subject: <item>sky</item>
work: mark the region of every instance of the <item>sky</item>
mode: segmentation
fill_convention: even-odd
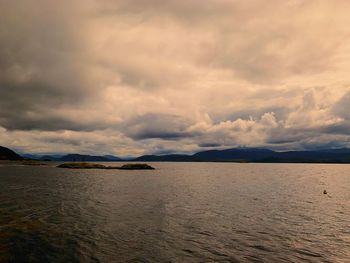
[[[190,153],[204,150],[240,147],[263,147],[279,150],[312,149],[350,147],[350,1],[346,0],[78,0],[0,0],[0,144],[25,153],[65,153],[110,154],[122,156],[135,156],[145,154]]]

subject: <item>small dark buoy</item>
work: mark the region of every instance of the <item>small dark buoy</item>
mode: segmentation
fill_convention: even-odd
[[[325,190],[324,189],[323,194],[327,194],[327,191]]]

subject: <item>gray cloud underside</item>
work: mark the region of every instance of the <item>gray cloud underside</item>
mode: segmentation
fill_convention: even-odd
[[[349,146],[350,114],[348,110],[350,103],[349,17],[350,2],[343,0],[332,1],[294,0],[285,1],[183,0],[171,1],[153,0],[52,1],[42,0],[12,1],[0,0],[0,143],[22,151],[43,152],[98,152],[131,155],[148,153],[191,152],[205,148],[245,146],[264,146],[279,149],[290,149]]]

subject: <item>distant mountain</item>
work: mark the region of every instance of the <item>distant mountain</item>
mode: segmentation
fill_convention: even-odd
[[[55,160],[58,161],[65,161],[76,162],[74,161],[81,162],[89,161],[100,162],[104,162],[117,161],[121,160],[121,159],[115,156],[108,155],[106,156],[93,156],[89,155],[73,154],[67,154],[69,155],[65,155]]]
[[[41,157],[41,155],[31,154],[25,153],[21,153],[21,156],[26,159],[37,160],[39,160]]]
[[[215,150],[204,151],[191,155],[163,155],[159,156],[155,155],[146,155],[134,159],[134,161],[147,161],[149,162],[154,161],[185,162],[253,162],[276,163],[350,163],[350,149],[345,148],[339,149],[314,150],[310,151],[296,151],[278,152],[267,149],[255,148],[233,148],[235,149]]]
[[[64,155],[50,155],[34,154],[23,153],[20,155],[26,159],[34,160],[51,161],[57,160],[63,156]]]
[[[43,156],[39,156],[37,159],[44,161],[57,161],[64,155],[41,155]]]
[[[24,158],[22,157],[13,151],[5,147],[0,146],[0,160],[21,160]]]
[[[249,162],[272,163],[350,163],[350,149],[347,148],[335,149],[292,151],[279,152],[262,148],[233,148],[233,149],[201,151],[192,155],[177,154],[161,155],[146,155],[135,158],[122,159],[118,157],[111,155],[98,156],[78,154],[56,155],[46,155],[42,156],[36,155],[22,155],[26,158],[64,162],[83,162],[87,161],[96,162],[126,161],[149,162],[157,161],[162,162]],[[3,159],[18,160],[23,158],[7,148],[0,147],[0,160]]]
[[[63,155],[59,154],[51,155],[45,155],[27,154],[23,154],[23,157],[30,159],[45,161],[61,161],[68,162],[66,161],[72,162],[76,162],[74,161],[81,162],[88,161],[103,162],[120,161],[122,160],[118,157],[111,155],[97,156],[78,154],[71,154]]]
[[[122,159],[118,157],[111,155],[105,155],[102,157],[106,158],[111,161],[121,161]]]
[[[241,148],[237,149],[214,150],[199,152],[191,156],[191,158],[197,161],[251,161],[255,161],[272,156],[275,152],[271,150],[266,149],[252,148]]]
[[[321,150],[299,151],[276,152],[271,156],[267,156],[259,161],[266,162],[272,162],[289,163],[287,162],[296,163],[350,163],[350,149],[345,148],[341,149],[329,149]]]
[[[161,156],[153,155],[146,155],[135,158],[133,161],[160,161],[179,162],[183,162],[192,161],[191,156],[187,155],[173,154],[171,155],[159,155]]]

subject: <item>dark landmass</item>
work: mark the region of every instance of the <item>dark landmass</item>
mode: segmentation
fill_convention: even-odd
[[[125,164],[120,167],[116,169],[127,170],[154,170],[155,168],[151,166],[150,166],[147,164]]]
[[[78,162],[75,162],[71,163],[64,163],[57,166],[59,168],[79,169],[113,169],[113,167],[106,166],[101,164],[89,163],[82,162],[84,163],[82,163]]]
[[[71,163],[64,163],[57,166],[59,168],[78,169],[110,169],[129,170],[153,170],[154,168],[146,164],[126,164],[119,167],[115,166],[107,166],[100,164],[92,163],[80,162],[73,162]]]
[[[170,154],[172,155],[158,155],[160,156],[154,155],[146,155],[133,159],[133,161],[155,161],[174,162],[189,162],[193,160],[192,156],[188,155]]]
[[[278,152],[267,149],[253,148],[235,148],[237,149],[215,150],[204,151],[191,155],[164,155],[160,156],[154,155],[147,155],[136,158],[132,161],[145,161],[149,162],[156,161],[163,162],[161,161],[174,162],[248,162],[271,163],[350,163],[350,149],[346,148],[338,149],[334,149],[302,151],[296,151]]]
[[[106,162],[120,160],[119,158],[113,156],[113,159],[109,158],[106,156],[93,156],[89,155],[73,154],[63,155],[59,160],[56,161],[60,161],[79,162],[89,162],[93,161],[102,162]]]
[[[36,158],[31,158],[34,159],[45,161],[69,162],[108,162],[121,161],[121,158],[112,155],[98,156],[87,155],[79,154],[69,154],[65,155],[50,155],[36,156]]]
[[[45,166],[48,164],[46,163],[41,161],[35,160],[26,160],[20,163],[23,165],[34,166]]]
[[[45,161],[57,161],[64,155],[44,155],[42,156],[38,156],[35,158],[34,159]]]
[[[38,158],[28,158],[44,161],[71,162],[101,162],[124,161],[147,162],[248,162],[271,163],[350,163],[350,148],[315,150],[291,151],[279,152],[262,148],[233,148],[235,149],[215,150],[211,150],[199,152],[192,155],[179,154],[161,155],[146,155],[131,159],[122,159],[113,155],[96,156],[79,154],[57,155],[45,155],[43,156],[35,155]],[[22,157],[11,150],[0,146],[0,160],[23,160],[23,157]],[[34,155],[22,155],[27,158]]]
[[[22,157],[13,151],[5,147],[0,146],[0,160],[23,160],[23,157]]]
[[[116,156],[110,155],[103,155],[105,156],[101,156],[109,161],[122,161],[122,159]]]

